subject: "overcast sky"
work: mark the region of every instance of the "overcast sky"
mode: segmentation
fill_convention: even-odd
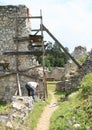
[[[40,15],[40,9],[42,10],[43,22],[44,25],[49,29],[51,33],[53,33],[56,38],[61,42],[64,47],[68,47],[70,52],[72,52],[76,46],[80,45],[82,46],[86,46],[89,52],[92,47],[92,0],[0,0],[0,4],[3,5],[11,4],[12,5],[24,4],[28,7],[30,8],[30,13],[33,17],[34,16]],[[49,37],[45,37],[48,38],[45,40],[50,41],[50,39]]]

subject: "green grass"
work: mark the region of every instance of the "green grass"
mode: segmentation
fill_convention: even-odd
[[[83,82],[82,80],[80,87],[79,85],[79,91],[76,91],[74,95],[73,93],[73,96],[69,96],[68,100],[67,100],[63,102],[62,102],[60,98],[63,96],[61,95],[66,95],[66,93],[58,92],[60,91],[56,92],[55,91],[55,95],[57,99],[58,100],[60,105],[58,109],[54,112],[51,119],[50,126],[49,130],[76,130],[74,129],[79,130],[83,130],[87,129],[88,126],[91,130],[92,128],[92,73],[88,74],[83,78]],[[75,128],[74,126],[75,124],[79,124],[79,127]],[[53,89],[52,87],[51,89]]]
[[[89,98],[85,100],[82,99],[84,98],[80,98],[79,94],[81,94],[77,91],[73,96],[69,97],[67,101],[62,102],[58,101],[60,102],[60,105],[58,109],[54,112],[52,116],[49,130],[75,130],[74,126],[75,124],[79,124],[80,125],[77,129],[76,127],[76,130],[84,130],[87,128],[85,127],[90,127],[92,130],[92,101],[91,103],[92,98],[90,95]],[[60,92],[58,93],[56,93],[56,98],[57,96],[58,100],[61,94],[62,96],[62,92],[60,95]]]
[[[50,103],[51,99],[51,96],[48,92],[48,99],[45,100],[47,101],[39,101],[34,103],[34,109],[32,111],[25,120],[22,124],[21,129],[19,130],[33,130],[35,128],[40,117],[42,112],[43,112],[45,106]],[[6,102],[1,102],[0,105],[0,113],[4,113],[2,114],[7,113],[9,113],[11,109],[11,105],[9,104],[4,103]],[[2,125],[0,123],[0,129],[5,130],[3,129],[7,129]],[[20,119],[19,122],[21,122]]]
[[[48,92],[48,99],[45,100],[47,101],[40,101],[35,103],[34,108],[32,112],[33,113],[30,113],[28,117],[26,119],[23,125],[23,128],[20,130],[30,130],[28,129],[33,130],[34,130],[34,129],[36,126],[40,117],[42,112],[43,112],[45,106],[50,103],[51,99],[51,96]],[[49,90],[54,90],[53,85],[48,86],[49,88]]]
[[[71,130],[71,125],[67,123],[70,121],[71,123],[73,119],[72,120],[72,116],[73,118],[72,111],[77,107],[79,106],[77,105],[81,103],[80,99],[79,101],[77,97],[76,99],[76,95],[75,97],[71,98],[67,101],[62,102],[60,105],[59,109],[56,111],[54,113],[51,119],[51,121],[50,130],[60,130],[58,129],[63,130],[69,129],[70,130]]]
[[[30,130],[28,129],[33,130],[35,128],[39,118],[46,104],[46,102],[36,102],[33,110],[32,113],[30,113],[28,117],[26,119],[23,125],[23,128],[20,130]]]
[[[80,93],[81,97],[85,98],[86,97],[87,99],[88,95],[92,95],[92,73],[88,73],[90,74],[85,75],[81,83],[80,88]]]
[[[47,82],[48,90],[48,91],[52,91],[55,92],[55,95],[59,103],[60,104],[58,109],[54,112],[52,117],[51,120],[50,125],[50,129],[48,130],[75,130],[74,125],[75,124],[80,124],[80,128],[79,126],[76,130],[85,130],[87,126],[91,128],[92,128],[92,96],[88,96],[88,98],[84,100],[80,95],[81,94],[80,91],[77,91],[73,96],[69,96],[68,100],[67,100],[63,102],[60,99],[62,95],[66,95],[66,93],[59,92],[55,91],[55,84],[57,83],[51,83]],[[49,104],[51,100],[51,96],[48,92],[48,98],[47,100],[42,102],[43,101],[35,102],[35,104],[34,108],[32,112],[33,113],[30,113],[22,125],[21,130],[34,130],[40,117],[42,112],[43,112],[44,108],[48,102]],[[7,104],[2,103],[2,105],[0,105],[0,111],[2,112],[7,110],[7,108],[9,108],[8,112],[10,110],[10,106],[8,107],[5,105]],[[0,128],[4,129],[3,125],[2,128],[0,125]]]
[[[5,102],[0,102],[0,114],[8,114],[11,110],[11,104],[9,102],[8,104]]]
[[[48,91],[55,91],[55,84],[49,84],[48,82],[47,86],[48,84]]]

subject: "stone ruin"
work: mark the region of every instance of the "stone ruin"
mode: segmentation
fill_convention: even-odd
[[[5,129],[19,130],[24,125],[22,125],[25,120],[25,119],[28,115],[31,111],[32,113],[32,111],[34,107],[34,103],[32,97],[24,96],[20,97],[20,96],[15,97],[17,96],[13,96],[12,98],[12,102],[9,107],[11,107],[11,111],[9,112],[7,112],[7,110],[2,113],[0,113],[0,123],[2,127],[3,125]]]
[[[65,72],[65,68],[61,67],[52,67],[52,68],[49,72],[48,68],[45,72],[46,74],[47,81],[52,81],[56,80],[57,81],[61,80]]]
[[[74,53],[73,51],[72,55],[77,61],[79,58],[80,57],[83,55],[86,55],[87,54],[87,50],[86,47],[78,46],[74,48]]]
[[[43,76],[43,71],[39,71],[39,65],[34,56],[35,55],[30,54],[28,47],[30,43],[30,41],[29,37],[31,33],[30,21],[28,17],[29,17],[29,10],[26,6],[23,5],[15,6],[10,5],[6,6],[0,6],[0,101],[10,101],[13,95],[18,94],[18,85],[21,89],[21,95],[26,97],[27,93],[24,86],[25,86],[25,83],[29,81],[35,81],[39,82],[40,86],[40,90],[38,90],[43,92],[41,93],[44,93]],[[20,53],[17,53],[18,52]],[[27,53],[29,54],[26,54]],[[35,67],[36,66],[38,67]]]
[[[44,71],[42,66],[38,64],[38,61],[36,61],[34,53],[30,50],[29,49],[29,44],[32,42],[30,36],[31,38],[31,27],[29,17],[29,10],[26,6],[22,5],[16,6],[9,5],[7,6],[0,6],[0,102],[2,101],[11,102],[11,112],[7,114],[1,114],[0,112],[0,124],[1,122],[5,125],[12,128],[16,127],[18,130],[21,125],[21,121],[17,124],[15,124],[15,120],[19,118],[22,122],[28,114],[33,108],[34,104],[32,97],[29,98],[27,95],[27,90],[26,92],[25,86],[26,82],[31,81],[36,81],[38,82],[40,87],[39,90],[39,98],[44,98],[45,94],[45,91],[46,83],[44,79]],[[17,125],[18,127],[15,126]]]
[[[92,72],[92,51],[90,51],[87,55],[85,47],[84,49],[82,48],[83,51],[79,51],[81,52],[79,53],[77,53],[77,61],[79,57],[83,55],[85,54],[87,56],[85,62],[82,64],[80,69],[74,65],[74,62],[72,66],[71,63],[72,65],[72,62],[67,64],[67,67],[66,72],[64,76],[65,77],[62,77],[61,81],[56,84],[56,90],[61,91],[65,92],[64,91],[68,92],[68,93],[73,91],[76,90],[79,84],[83,78],[86,74]],[[73,67],[73,70],[71,70],[71,66]],[[77,49],[79,48],[77,47],[76,47]],[[80,46],[79,49],[80,50]],[[84,54],[83,52],[84,50]],[[79,54],[80,56],[78,56]]]
[[[64,79],[64,77],[68,77],[66,78],[70,77],[71,69],[73,74],[73,70],[75,72],[77,68],[76,64],[70,59],[66,65],[64,66],[66,67],[51,67],[53,68],[49,71],[47,68],[46,73],[47,80],[51,81],[56,80],[56,81],[60,81]],[[83,55],[87,55],[87,52],[86,47],[78,46],[76,47],[75,47],[74,51],[71,55],[78,61],[79,58]]]

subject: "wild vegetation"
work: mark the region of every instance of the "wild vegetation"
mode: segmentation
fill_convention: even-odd
[[[78,61],[81,66],[85,61],[87,57],[88,56],[84,54],[84,55],[81,56]]]
[[[83,130],[92,129],[92,73],[88,74],[87,74],[82,81],[79,87],[79,90],[73,94],[69,95],[67,100],[63,102],[64,101],[59,100],[60,104],[60,106],[58,110],[56,111],[55,112],[52,117],[51,120],[50,130],[76,130],[74,129],[79,130]],[[56,97],[60,99],[60,92],[56,92]]]

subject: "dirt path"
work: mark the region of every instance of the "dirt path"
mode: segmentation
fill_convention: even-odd
[[[47,105],[44,110],[39,120],[36,128],[34,129],[37,130],[49,130],[50,120],[51,117],[53,113],[58,107],[58,105],[56,99],[54,95],[54,92],[48,92],[51,94],[52,98],[50,105]]]

